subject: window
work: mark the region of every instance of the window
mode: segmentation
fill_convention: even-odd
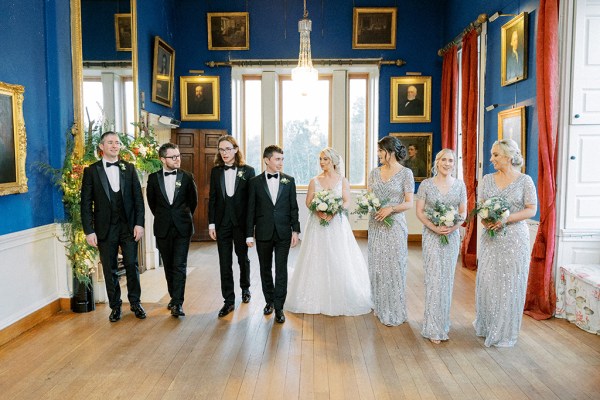
[[[98,122],[103,120],[103,85],[100,78],[84,78],[83,85],[83,95],[84,115],[86,119],[89,117],[90,120]],[[84,124],[87,125],[87,120]]]
[[[242,123],[244,128],[242,140],[240,140],[240,147],[242,148],[248,165],[258,168],[261,164],[262,159],[261,124],[261,76],[244,76],[244,100],[243,104],[244,110]]]
[[[348,156],[346,161],[348,172],[347,176],[351,187],[366,187],[367,173],[367,154],[369,150],[368,143],[367,107],[368,81],[368,75],[362,74],[353,75],[349,74],[349,92],[348,96],[349,114],[349,119]]]

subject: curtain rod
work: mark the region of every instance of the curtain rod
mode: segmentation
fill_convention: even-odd
[[[224,62],[216,61],[211,61],[204,63],[209,67],[227,67],[240,66],[244,67],[255,66],[289,66],[298,64],[298,59],[292,59],[233,59]],[[401,59],[391,60],[385,60],[381,58],[364,58],[360,59],[356,58],[349,58],[345,59],[312,59],[313,64],[320,65],[380,65],[393,65],[400,67],[406,64],[406,61]]]
[[[487,14],[480,14],[476,20],[472,22],[458,35],[449,43],[439,50],[438,51],[438,56],[443,56],[452,46],[457,45],[461,42],[463,37],[469,32],[474,29],[479,30],[482,24],[488,20]]]
[[[83,61],[82,65],[86,68],[132,68],[132,61]]]

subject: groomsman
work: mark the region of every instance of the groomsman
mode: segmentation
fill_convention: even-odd
[[[263,157],[266,167],[266,171],[250,180],[249,193],[247,227],[247,246],[252,247],[254,233],[256,237],[257,254],[259,258],[262,288],[266,303],[263,311],[264,315],[270,315],[275,309],[275,320],[279,323],[285,322],[285,317],[283,309],[287,293],[287,264],[289,249],[297,245],[300,231],[299,212],[296,196],[296,188],[294,178],[281,172],[283,165],[283,151],[279,146],[271,145],[264,149]],[[272,273],[273,251],[275,255],[275,282]]]
[[[81,215],[83,228],[88,244],[99,249],[111,314],[109,320],[116,323],[121,317],[121,291],[117,274],[118,264],[118,250],[120,246],[126,272],[128,296],[131,310],[139,320],[146,318],[146,314],[140,302],[141,290],[137,258],[138,242],[144,234],[144,205],[140,183],[134,165],[118,159],[121,143],[117,134],[113,132],[106,132],[101,136],[99,147],[102,152],[102,159],[84,169],[81,193]]]
[[[168,307],[173,317],[185,316],[182,305],[184,301],[184,296],[187,271],[187,259],[190,241],[194,232],[193,219],[193,214],[197,206],[198,198],[196,185],[191,174],[180,169],[181,159],[178,146],[172,143],[164,143],[159,150],[159,158],[163,165],[162,169],[151,174],[148,179],[147,194],[148,204],[155,218],[154,225],[154,233],[163,263],[169,294],[171,298]]]
[[[219,317],[224,317],[235,309],[235,297],[232,264],[232,253],[234,248],[240,269],[240,286],[242,290],[242,302],[247,303],[251,300],[250,283],[250,262],[248,256],[248,248],[245,242],[246,222],[246,214],[248,198],[248,181],[255,176],[255,169],[245,164],[244,156],[233,136],[225,135],[218,139],[218,152],[215,157],[215,165],[211,172],[209,203],[209,234],[212,239],[217,241],[220,267],[221,287],[224,304],[218,314]]]

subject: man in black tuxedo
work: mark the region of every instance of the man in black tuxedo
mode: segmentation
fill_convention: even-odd
[[[299,212],[296,196],[296,188],[294,178],[281,172],[283,165],[283,151],[279,146],[272,145],[264,149],[263,158],[266,165],[265,173],[258,175],[249,181],[248,215],[247,222],[247,243],[249,247],[253,246],[253,233],[256,237],[257,253],[259,258],[262,288],[266,303],[263,311],[265,315],[270,315],[275,309],[277,323],[285,323],[285,317],[283,309],[287,293],[287,264],[289,249],[297,245],[300,231]],[[275,255],[275,284],[273,280],[272,269],[273,251]]]
[[[101,160],[85,168],[83,176],[81,194],[81,214],[83,229],[86,236],[87,243],[99,249],[111,313],[108,320],[115,322],[121,318],[121,292],[117,274],[118,264],[118,249],[120,246],[126,272],[128,296],[131,311],[140,319],[146,318],[146,313],[140,303],[141,291],[137,258],[138,242],[144,234],[144,206],[140,182],[135,168],[132,164],[118,159],[121,143],[117,134],[113,132],[105,132],[101,137],[99,147],[103,154]]]
[[[147,198],[150,209],[155,217],[154,224],[154,233],[162,260],[169,294],[171,298],[167,308],[171,311],[171,315],[175,317],[185,316],[182,306],[184,297],[187,269],[187,259],[190,241],[194,232],[193,217],[198,201],[197,187],[191,174],[180,169],[181,161],[179,147],[172,143],[164,143],[159,150],[159,157],[163,165],[162,169],[151,174],[148,179]]]
[[[398,115],[403,116],[424,115],[424,105],[422,100],[416,97],[417,95],[417,88],[411,85],[407,89],[406,100],[398,100]],[[401,97],[397,97],[400,99]]]
[[[232,263],[232,251],[235,250],[240,270],[240,286],[242,290],[242,302],[247,303],[251,300],[250,283],[250,262],[248,256],[248,248],[245,241],[248,195],[248,181],[255,176],[255,170],[250,166],[246,165],[243,154],[239,148],[237,142],[232,136],[224,135],[218,139],[218,152],[215,156],[215,165],[211,172],[209,202],[209,234],[212,239],[217,241],[220,267],[221,289],[224,300],[224,304],[218,314],[219,318],[225,316],[235,309],[235,299]]]

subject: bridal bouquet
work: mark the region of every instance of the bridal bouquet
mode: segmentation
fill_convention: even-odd
[[[451,227],[455,225],[463,220],[457,209],[442,202],[436,201],[436,202],[433,208],[426,209],[424,212],[427,218],[436,226],[442,226]],[[441,243],[445,245],[449,243],[447,235],[441,235],[440,237]]]
[[[477,203],[475,208],[471,212],[471,214],[477,214],[485,223],[497,223],[495,222],[506,220],[510,214],[510,205],[507,200],[499,196],[495,196],[483,201]],[[487,229],[487,232],[490,237],[496,237],[496,232],[491,229]]]
[[[368,192],[364,191],[357,196],[357,209],[352,213],[360,215],[366,215],[370,213],[375,213],[385,205],[388,201],[381,201],[375,196],[373,192]],[[387,216],[382,222],[388,227],[391,227],[393,223],[393,219],[391,216]]]
[[[314,196],[309,206],[309,209],[314,212],[322,212],[328,215],[334,215],[339,212],[341,218],[341,212],[343,209],[343,202],[342,197],[335,196],[331,191],[325,190],[315,192]],[[320,219],[320,226],[328,226],[329,222],[323,219]]]

